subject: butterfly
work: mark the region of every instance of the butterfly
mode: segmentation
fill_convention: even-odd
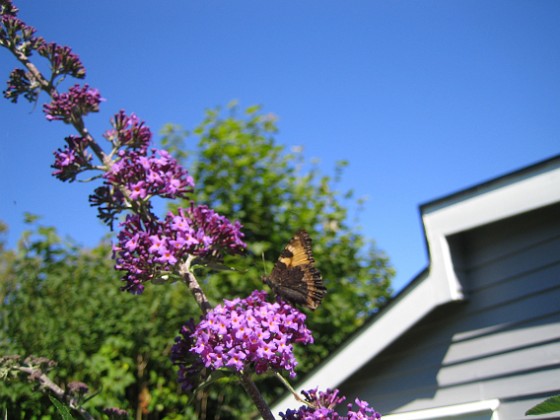
[[[263,278],[264,283],[268,285],[276,295],[293,304],[300,304],[310,309],[315,310],[320,303],[326,292],[320,273],[314,265],[315,261],[312,255],[311,246],[311,239],[306,231],[300,230],[289,242],[280,255],[270,275]]]

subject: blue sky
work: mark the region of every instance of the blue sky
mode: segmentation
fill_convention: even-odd
[[[106,100],[101,112],[86,121],[96,137],[107,128],[109,117],[121,108],[136,113],[156,132],[168,121],[192,128],[202,119],[204,110],[236,100],[242,107],[257,104],[279,117],[279,142],[289,147],[302,145],[306,158],[318,158],[323,172],[329,173],[340,158],[350,161],[341,186],[369,199],[361,216],[362,232],[388,254],[398,272],[394,286],[398,290],[428,264],[418,205],[555,155],[560,147],[560,7],[558,0],[383,1],[363,0],[267,1],[168,0],[161,2],[139,0],[61,1],[17,2],[21,16],[49,41],[70,45],[87,67],[89,84],[99,89]],[[63,184],[51,177],[52,151],[61,146],[63,137],[71,133],[65,125],[45,121],[40,108],[23,103],[15,106],[4,100],[0,102],[0,218],[9,224],[8,244],[13,245],[21,233],[23,212],[40,213],[44,225],[53,225],[85,246],[94,245],[105,232],[87,201],[91,184]],[[0,73],[4,80],[16,63],[4,50],[0,51]]]

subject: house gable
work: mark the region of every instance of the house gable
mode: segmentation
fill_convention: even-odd
[[[298,385],[297,389],[340,387],[353,401],[354,395],[369,401],[383,413],[422,410],[451,405],[462,406],[501,398],[500,412],[505,413],[517,404],[526,405],[559,387],[551,383],[560,359],[557,331],[560,331],[557,308],[560,273],[558,267],[560,228],[556,222],[560,211],[560,156],[422,206],[421,211],[430,258],[430,266],[376,316]],[[295,405],[289,395],[274,406],[277,413]],[[510,380],[515,375],[521,382]]]
[[[557,379],[560,375],[560,252],[560,205],[556,204],[452,236],[448,238],[458,276],[464,286],[465,300],[440,306],[341,385],[341,392],[351,398],[358,396],[371,402],[381,413],[409,412],[493,399],[502,400],[499,410],[502,418],[521,418],[524,411],[514,412],[513,405],[527,407],[560,388]]]

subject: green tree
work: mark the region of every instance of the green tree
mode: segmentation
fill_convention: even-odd
[[[52,228],[39,226],[24,234],[17,251],[5,251],[0,254],[1,279],[0,288],[3,304],[0,310],[0,346],[2,355],[18,354],[24,357],[31,355],[46,357],[58,363],[50,376],[57,384],[64,385],[76,380],[89,384],[92,393],[99,392],[85,407],[92,409],[115,406],[126,409],[138,416],[151,411],[156,418],[183,413],[189,406],[187,396],[181,395],[175,379],[176,373],[169,359],[169,351],[174,338],[185,319],[184,304],[192,300],[185,287],[153,287],[140,297],[119,291],[119,274],[114,270],[109,244],[103,243],[92,250],[84,250],[70,242],[63,242]],[[54,409],[47,396],[36,392],[36,384],[24,382],[0,382],[0,410],[10,418],[40,418],[53,415]]]
[[[242,221],[248,249],[247,255],[230,259],[230,263],[240,271],[219,273],[208,278],[208,292],[215,300],[244,294],[255,288],[263,288],[260,276],[269,271],[285,244],[298,229],[306,229],[313,239],[313,250],[317,265],[324,278],[328,293],[319,309],[307,319],[316,341],[315,345],[300,350],[300,372],[305,372],[324,358],[338,346],[390,297],[390,281],[394,274],[387,257],[361,235],[349,221],[348,207],[354,205],[359,209],[362,201],[353,199],[351,191],[339,192],[336,188],[347,162],[338,162],[333,177],[320,174],[316,164],[305,162],[300,148],[294,148],[289,152],[274,139],[277,129],[274,116],[262,114],[258,106],[249,107],[239,116],[239,108],[233,103],[224,113],[218,109],[207,111],[205,120],[193,131],[198,141],[191,151],[185,149],[186,130],[171,124],[163,129],[163,143],[189,167],[197,185],[195,200],[207,204],[227,217]],[[263,255],[267,266],[263,271]]]

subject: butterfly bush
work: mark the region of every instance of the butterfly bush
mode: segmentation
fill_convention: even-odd
[[[184,389],[188,390],[193,388],[193,373],[205,369],[209,372],[223,368],[240,372],[250,368],[258,374],[271,370],[276,371],[284,370],[293,378],[297,362],[293,353],[293,347],[296,343],[306,345],[314,342],[310,331],[305,324],[306,315],[286,303],[281,301],[270,303],[266,301],[267,292],[257,290],[245,299],[226,300],[211,311],[196,326],[191,322],[184,325],[172,351],[172,359],[180,364],[180,380]]]
[[[273,416],[246,373],[287,372],[293,378],[297,364],[293,351],[295,344],[312,344],[314,339],[305,324],[306,315],[281,300],[271,303],[266,301],[267,292],[257,290],[244,299],[227,300],[212,309],[189,267],[193,260],[221,259],[225,254],[239,253],[246,248],[240,223],[231,221],[206,206],[190,202],[190,206],[168,213],[161,218],[152,213],[153,198],[189,200],[196,186],[189,173],[169,152],[151,147],[152,132],[134,113],[128,114],[122,109],[109,120],[111,128],[101,135],[107,143],[100,144],[88,130],[83,119],[89,113],[98,112],[104,99],[98,90],[86,84],[75,84],[62,94],[58,89],[66,77],[85,79],[86,70],[79,58],[69,47],[46,41],[35,35],[36,31],[17,17],[18,10],[10,0],[0,0],[0,46],[9,50],[23,67],[11,71],[4,94],[5,98],[14,103],[21,97],[35,104],[42,90],[50,97],[50,102],[42,106],[46,119],[71,125],[79,134],[65,137],[65,145],[54,152],[53,174],[58,180],[72,182],[86,171],[98,173],[85,181],[97,180],[101,182],[89,197],[90,204],[97,208],[99,218],[112,229],[115,222],[120,220],[116,243],[113,248],[116,269],[123,272],[124,290],[141,294],[147,282],[180,278],[187,284],[205,314],[197,326],[192,320],[183,325],[172,349],[171,359],[179,366],[178,379],[183,389],[192,390],[214,372],[224,370],[238,374],[240,380],[263,416],[269,420]],[[339,415],[334,409],[345,400],[335,391],[320,392],[313,390],[304,393],[309,404],[281,415],[286,419],[376,419],[380,416],[366,403],[357,399],[354,406],[348,403],[346,416]],[[34,52],[49,63],[50,75],[44,76],[30,59]],[[76,382],[69,385],[67,395],[76,395],[80,400],[89,391],[85,384]],[[118,408],[110,408],[104,412],[112,418],[127,418],[127,412]]]
[[[332,390],[320,391],[316,388],[308,391],[301,391],[307,403],[296,410],[290,409],[284,413],[280,413],[280,417],[285,420],[317,420],[321,419],[340,420],[354,420],[363,419],[372,420],[381,419],[381,415],[377,412],[366,402],[356,398],[354,404],[350,403],[346,405],[347,413],[344,415],[339,414],[340,406],[347,398],[343,396],[339,396],[339,389]]]
[[[127,272],[122,279],[127,283],[125,289],[134,293],[141,293],[144,289],[144,283],[156,278],[162,273],[172,273],[179,262],[186,260],[188,256],[220,258],[224,253],[240,253],[246,246],[242,239],[241,224],[237,221],[233,224],[225,217],[218,214],[204,205],[196,206],[192,205],[187,209],[178,209],[177,214],[169,212],[163,221],[158,220],[144,221],[140,215],[127,215],[125,221],[121,223],[121,229],[118,235],[118,242],[113,248],[116,255],[116,269]]]

